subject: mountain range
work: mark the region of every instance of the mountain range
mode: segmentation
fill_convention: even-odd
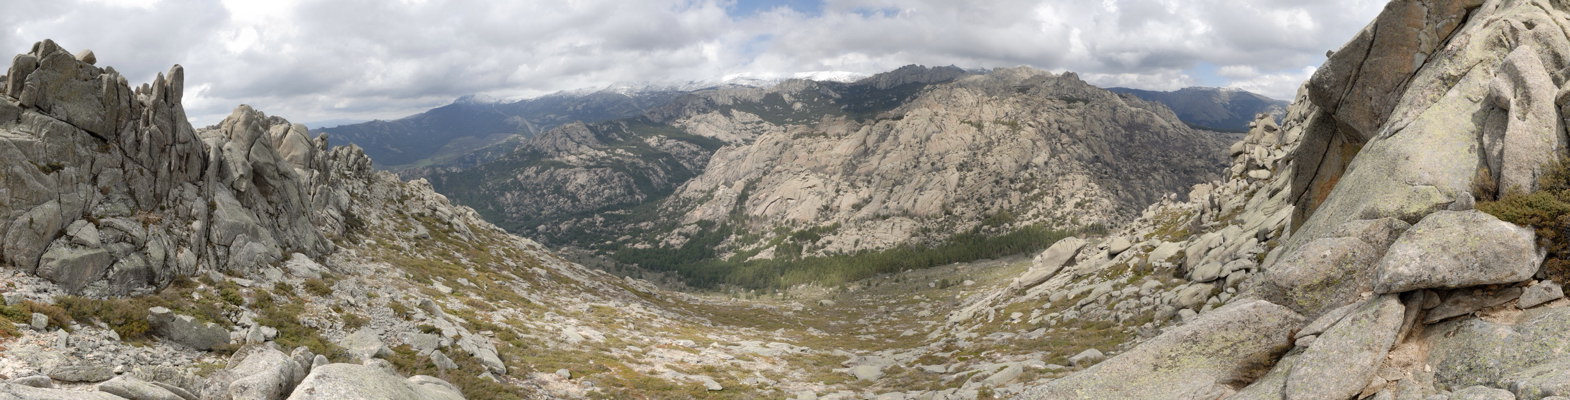
[[[1247,132],[1258,114],[1268,114],[1278,117],[1282,116],[1290,103],[1241,90],[1222,88],[1190,87],[1174,91],[1154,91],[1124,88],[1110,88],[1113,92],[1133,95],[1146,100],[1161,103],[1172,109],[1184,122],[1197,129],[1203,129],[1228,132]]]
[[[136,87],[86,49],[73,53],[46,39],[13,58],[0,88],[0,399],[467,399],[645,398],[944,399],[1555,399],[1569,395],[1570,305],[1562,286],[1570,276],[1566,213],[1570,208],[1570,145],[1561,93],[1570,85],[1570,9],[1556,2],[1394,0],[1371,24],[1325,61],[1281,115],[1257,114],[1242,135],[1193,129],[1163,104],[1092,87],[1073,74],[1018,68],[982,72],[913,66],[851,82],[790,81],[767,88],[725,87],[686,92],[631,116],[558,125],[521,140],[487,162],[430,170],[426,180],[376,169],[365,151],[243,104],[217,125],[197,130],[185,119],[185,69],[178,65]],[[591,262],[664,270],[690,285],[665,285],[584,265]]]

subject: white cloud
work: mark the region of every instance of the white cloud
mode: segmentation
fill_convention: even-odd
[[[1301,85],[1316,71],[1316,67],[1306,67],[1300,70],[1266,74],[1260,74],[1235,80],[1225,87],[1235,88],[1266,95],[1281,100],[1293,100]]]
[[[726,13],[733,0],[568,1],[406,0],[8,0],[0,19],[0,51],[24,52],[36,39],[53,38],[69,49],[93,48],[104,65],[113,65],[134,81],[146,81],[176,62],[187,68],[187,109],[196,124],[214,123],[240,102],[300,121],[345,118],[390,118],[417,112],[468,94],[517,97],[624,82],[703,80],[734,74],[783,75],[805,71],[880,72],[908,64],[955,65],[969,68],[1029,65],[1047,69],[1077,71],[1094,84],[1168,90],[1211,80],[1277,97],[1290,97],[1309,70],[1369,21],[1382,6],[1383,0],[1263,0],[1243,2],[1220,0],[974,0],[823,0],[821,12],[800,12],[789,7],[764,7],[754,14],[735,16]],[[1211,78],[1195,71],[1201,65],[1222,65]]]

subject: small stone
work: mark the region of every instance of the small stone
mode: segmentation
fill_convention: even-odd
[[[991,386],[997,386],[1009,383],[1019,378],[1023,372],[1023,368],[1018,364],[1013,364],[993,374],[985,379],[984,383]]]
[[[725,388],[711,377],[707,376],[696,376],[695,378],[699,380],[704,386],[706,391],[721,391]]]
[[[35,330],[42,331],[47,327],[49,320],[47,316],[41,313],[35,313],[37,312],[31,314],[31,328]]]
[[[1111,240],[1108,245],[1108,255],[1114,257],[1129,249],[1132,245],[1128,239],[1122,237],[1118,237]]]
[[[1105,355],[1097,349],[1091,348],[1069,358],[1069,361],[1076,367],[1084,368],[1106,359]]]
[[[362,328],[338,341],[338,344],[344,348],[354,359],[361,360],[367,360],[388,355],[392,352],[379,337],[379,335],[376,331],[369,328]]]
[[[457,369],[458,367],[454,361],[452,360],[441,351],[433,351],[430,356],[433,362],[438,368],[440,370],[445,371]]]
[[[97,61],[96,56],[94,52],[88,49],[84,49],[76,54],[76,58],[82,62],[91,65],[95,65]]]
[[[866,381],[875,381],[882,378],[884,374],[881,367],[870,365],[860,365],[850,369],[848,372],[859,380]]]
[[[571,372],[566,369],[558,369],[554,374],[564,380],[568,380],[572,378]]]

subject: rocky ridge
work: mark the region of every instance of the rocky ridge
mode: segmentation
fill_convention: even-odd
[[[649,89],[634,91],[599,91],[583,93],[560,93],[527,100],[495,102],[476,99],[472,96],[461,98],[451,104],[392,121],[375,121],[320,129],[342,145],[352,144],[362,148],[377,164],[378,168],[397,171],[406,176],[421,177],[440,169],[473,167],[508,153],[522,140],[572,122],[595,122],[633,117],[671,100],[682,92],[674,90]]]
[[[717,225],[739,219],[736,236],[762,236],[752,244],[739,240],[722,245],[733,252],[770,255],[772,238],[782,226],[792,231],[815,230],[822,238],[806,244],[806,254],[832,254],[885,249],[906,244],[940,242],[957,232],[987,229],[994,235],[1038,224],[1063,230],[1119,224],[1162,196],[1211,178],[1215,167],[1225,162],[1204,155],[1221,153],[1228,140],[1218,135],[1188,130],[1164,107],[1097,89],[1069,73],[1060,75],[1026,68],[996,70],[928,88],[908,102],[866,121],[838,117],[764,133],[751,141],[717,151],[704,173],[683,185],[662,207],[662,214],[680,215],[681,226],[661,238],[660,246],[681,246],[705,221]]]

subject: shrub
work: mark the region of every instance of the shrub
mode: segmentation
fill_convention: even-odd
[[[226,303],[236,306],[243,306],[245,303],[244,297],[240,293],[238,288],[229,286],[220,287],[218,294],[220,299],[221,299]]]
[[[332,289],[330,284],[324,280],[319,278],[311,278],[304,281],[304,287],[305,291],[319,296],[325,297],[332,294]]]
[[[105,300],[91,299],[73,296],[69,296],[58,299],[59,305],[75,320],[82,323],[103,322],[118,334],[125,341],[142,341],[148,339],[151,328],[148,321],[148,311],[146,306],[122,299],[114,300]]]
[[[1544,263],[1544,270],[1552,280],[1559,282],[1570,282],[1570,160],[1562,160],[1545,169],[1545,173],[1540,177],[1538,190],[1531,193],[1509,193],[1495,201],[1482,201],[1477,204],[1477,209],[1505,221],[1534,229],[1540,244],[1549,251]]]
[[[274,307],[257,310],[260,314],[257,323],[278,329],[278,335],[274,342],[285,348],[291,348],[302,346],[309,348],[314,353],[323,355],[331,359],[342,360],[345,356],[345,351],[340,347],[328,341],[321,336],[318,329],[305,326],[300,322],[299,317],[305,313],[304,306],[298,303],[282,303]]]

